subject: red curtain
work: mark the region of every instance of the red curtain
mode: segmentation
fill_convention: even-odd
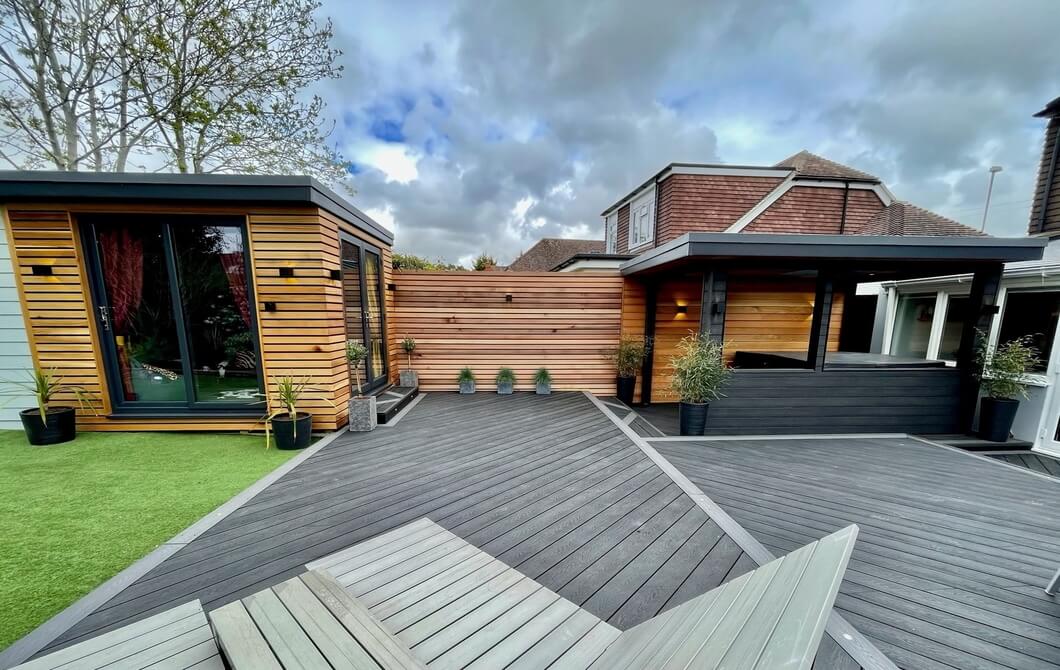
[[[141,238],[133,236],[127,227],[99,227],[97,232],[105,284],[109,303],[111,328],[116,338],[118,361],[125,398],[129,400],[136,400],[136,395],[132,381],[129,357],[124,344],[130,315],[140,306],[143,293],[143,244]]]
[[[243,251],[220,254],[221,263],[227,278],[233,299],[245,324],[249,327],[251,323],[248,296],[244,257]]]

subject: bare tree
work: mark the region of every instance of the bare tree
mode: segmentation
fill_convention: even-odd
[[[312,82],[339,75],[330,20],[319,26],[311,16],[319,7],[317,0],[0,0],[0,123],[7,129],[0,137],[0,161],[17,168],[51,167],[62,170],[124,170],[137,158],[156,168],[187,172],[300,172],[336,181],[346,176],[347,163],[326,144],[331,129],[323,120],[324,101],[303,93]]]

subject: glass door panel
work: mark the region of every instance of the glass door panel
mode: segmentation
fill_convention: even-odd
[[[188,335],[188,355],[193,382],[193,392],[197,401],[215,403],[248,403],[259,399],[258,357],[253,330],[242,229],[238,226],[208,225],[182,225],[173,227],[173,242],[184,321]]]
[[[345,239],[341,241],[341,269],[346,337],[360,344],[365,343],[361,267],[361,248]],[[364,361],[356,366],[350,365],[349,373],[351,382],[351,387],[355,389],[358,376],[363,385],[368,379],[366,372],[368,362]]]
[[[387,368],[382,301],[383,290],[382,281],[382,266],[379,254],[366,249],[364,254],[365,264],[365,292],[366,298],[365,309],[369,354],[369,371],[370,383],[378,383],[386,378]]]
[[[112,349],[118,379],[111,381],[121,388],[120,399],[125,402],[158,403],[185,403],[187,399],[178,324],[172,303],[171,280],[167,269],[166,230],[165,225],[137,223],[132,225],[119,224],[97,224],[94,229],[100,275],[105,299],[99,310],[103,339]]]

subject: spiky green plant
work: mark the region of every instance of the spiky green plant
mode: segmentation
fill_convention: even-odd
[[[645,343],[643,338],[623,335],[616,347],[608,351],[607,355],[614,364],[618,375],[624,377],[635,376],[642,366],[646,355]]]
[[[677,346],[679,353],[670,360],[673,373],[671,380],[671,388],[683,402],[700,403],[710,402],[724,396],[721,392],[731,373],[731,369],[724,360],[722,345],[708,337],[691,334],[680,341]]]
[[[552,380],[551,374],[547,368],[543,367],[537,369],[534,375],[534,380],[535,384],[549,384]]]
[[[47,427],[47,413],[57,395],[63,392],[67,392],[74,395],[81,409],[90,411],[94,414],[99,415],[91,401],[94,394],[83,387],[79,385],[65,383],[62,378],[56,375],[54,369],[46,370],[42,368],[35,367],[27,371],[28,381],[13,380],[5,382],[16,388],[0,393],[11,397],[3,404],[5,405],[16,397],[22,397],[26,395],[34,396],[41,418],[42,423]]]
[[[996,347],[990,347],[987,342],[988,338],[981,330],[977,332],[979,343],[976,353],[977,367],[981,366],[980,381],[982,391],[987,397],[1003,399],[1013,399],[1019,396],[1027,398],[1025,375],[1034,369],[1040,362],[1038,349],[1031,344],[1033,338],[1026,336],[1010,340]]]
[[[458,375],[458,383],[471,382],[475,382],[475,377],[473,372],[471,368],[465,365],[460,371]]]
[[[495,381],[497,384],[506,383],[510,383],[514,385],[516,381],[516,377],[514,371],[508,367],[501,367],[498,371],[495,377]]]
[[[298,405],[303,395],[308,392],[325,393],[320,389],[312,388],[308,386],[309,377],[296,378],[289,376],[285,376],[274,379],[275,392],[273,396],[274,403],[264,418],[266,438],[266,450],[270,445],[271,422],[277,417],[286,414],[292,422],[293,435],[297,438],[297,425]],[[335,405],[323,394],[322,399],[329,404]],[[273,410],[273,406],[278,408]]]

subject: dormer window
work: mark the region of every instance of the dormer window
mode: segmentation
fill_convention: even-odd
[[[618,215],[616,211],[605,217],[605,253],[609,254],[613,254],[617,253],[617,225]]]
[[[650,243],[654,240],[655,216],[655,190],[652,188],[632,201],[630,207],[630,214],[628,248],[632,250]]]

